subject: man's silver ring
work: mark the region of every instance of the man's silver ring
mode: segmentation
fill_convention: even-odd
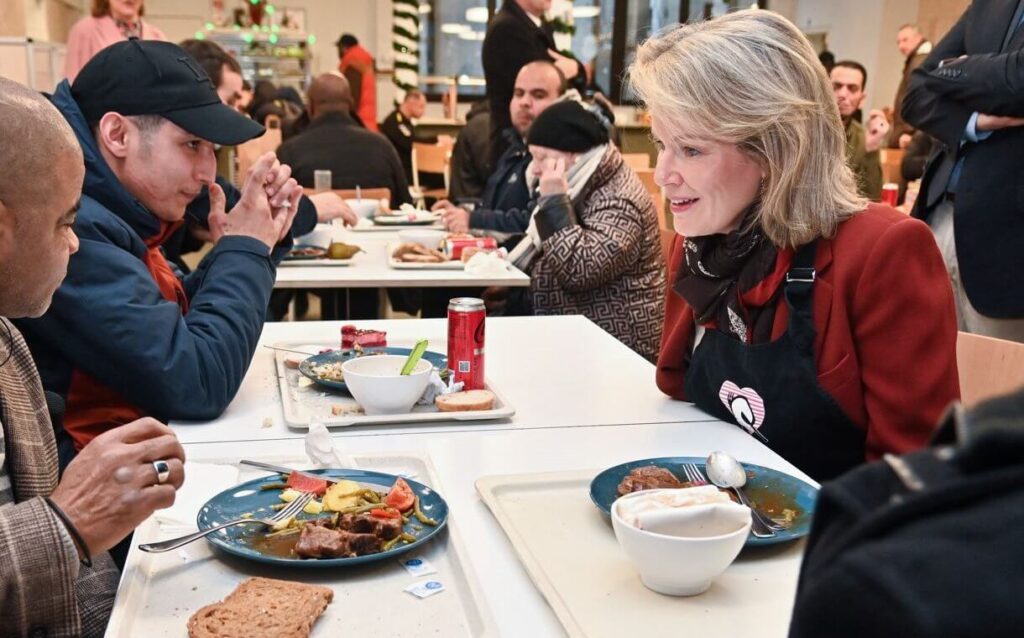
[[[163,484],[168,480],[170,473],[170,467],[166,460],[158,460],[151,463],[156,473],[156,484]]]

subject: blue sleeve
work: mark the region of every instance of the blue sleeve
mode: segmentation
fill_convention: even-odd
[[[144,263],[127,250],[102,237],[81,233],[80,250],[70,260],[68,275],[54,297],[50,310],[32,325],[33,334],[62,355],[75,368],[99,380],[147,412],[163,419],[211,419],[220,415],[237,392],[254,353],[260,335],[275,274],[266,246],[253,238],[232,236],[223,238],[206,257],[193,276],[193,291],[189,295],[189,312],[183,316],[178,305],[163,298]]]
[[[964,137],[965,141],[976,143],[984,140],[991,136],[992,131],[986,131],[978,132],[976,127],[979,114],[978,112],[974,112],[971,116],[965,128]]]
[[[532,213],[529,208],[511,209],[502,211],[485,209],[475,209],[470,214],[470,228],[477,229],[491,230],[506,233],[520,234],[525,232],[529,224],[530,217]]]

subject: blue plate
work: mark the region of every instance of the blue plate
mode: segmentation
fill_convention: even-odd
[[[384,560],[414,549],[427,542],[445,527],[448,516],[448,506],[445,500],[430,488],[413,480],[405,480],[420,498],[421,510],[439,524],[435,526],[422,525],[413,517],[403,530],[416,538],[415,542],[400,544],[387,551],[349,558],[309,559],[277,556],[255,549],[252,542],[263,538],[267,530],[264,526],[256,524],[234,526],[209,535],[205,538],[216,547],[228,553],[261,563],[308,568],[340,567]],[[265,477],[248,481],[224,491],[214,497],[201,508],[197,517],[198,529],[203,530],[250,513],[256,518],[269,517],[275,513],[269,506],[280,503],[280,490],[261,490],[260,485],[282,482],[280,474]],[[308,473],[338,479],[349,479],[382,492],[389,491],[398,477],[391,474],[350,469],[308,470]],[[300,518],[318,518],[303,514]],[[417,530],[414,524],[422,528]]]
[[[788,529],[776,533],[773,537],[759,538],[750,535],[746,543],[748,547],[774,544],[793,540],[805,536],[809,533],[818,493],[818,489],[790,475],[757,465],[743,463],[748,477],[744,490],[753,503],[764,513],[771,517],[775,511],[781,513],[782,508],[794,509],[798,514]],[[682,465],[691,463],[695,464],[704,471],[706,459],[697,457],[664,457],[633,461],[604,470],[592,480],[590,488],[591,500],[609,518],[611,505],[618,497],[617,487],[633,469],[649,465],[654,465],[667,469],[683,482],[687,481]]]
[[[327,249],[319,246],[309,245],[294,245],[290,251],[283,259],[289,261],[298,261],[307,260],[324,259],[328,257]],[[315,255],[293,254],[297,251],[303,249],[314,249],[320,252]]]
[[[335,362],[345,362],[359,355],[353,350],[333,351],[314,355],[300,362],[298,370],[304,375],[320,385],[334,389],[347,391],[347,385],[342,381],[335,381],[321,378],[314,373],[312,366]],[[411,352],[411,348],[393,347],[385,347],[381,348],[367,348],[362,351],[368,354],[379,353],[383,354],[407,356]],[[447,356],[436,352],[425,351],[422,358],[431,362],[437,369],[442,371],[447,368]]]

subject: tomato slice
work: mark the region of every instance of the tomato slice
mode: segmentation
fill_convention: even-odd
[[[321,478],[300,472],[293,472],[287,477],[286,486],[301,492],[309,492],[321,497],[326,491],[328,485],[327,481]]]
[[[386,504],[402,512],[406,511],[413,507],[415,499],[415,495],[408,483],[402,478],[398,478],[385,499]]]
[[[395,519],[401,519],[401,514],[397,510],[390,508],[377,508],[370,510],[371,516],[378,518]]]

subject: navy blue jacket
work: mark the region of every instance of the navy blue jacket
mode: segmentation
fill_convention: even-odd
[[[510,145],[499,158],[494,171],[487,182],[480,206],[471,212],[469,224],[471,228],[497,231],[505,233],[524,234],[528,226],[533,207],[531,195],[527,187],[527,169],[532,159],[522,139],[510,129],[505,133]]]
[[[156,237],[162,229],[158,220],[122,186],[102,157],[65,80],[50,99],[74,128],[85,157],[86,175],[81,204],[74,229],[80,240],[80,250],[71,257],[66,279],[56,293],[51,307],[42,318],[18,321],[38,365],[45,388],[66,397],[73,383],[84,374],[121,396],[126,404],[159,419],[211,419],[220,415],[237,392],[254,353],[276,274],[267,246],[252,237],[224,236],[191,275],[182,281],[190,310],[184,316],[178,304],[165,299],[143,260],[147,252],[146,240]],[[69,403],[64,422],[73,422],[75,405]]]

